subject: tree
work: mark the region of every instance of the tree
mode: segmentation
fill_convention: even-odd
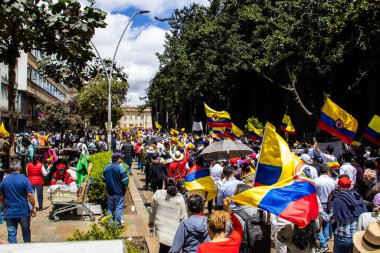
[[[262,129],[264,128],[262,123],[259,120],[259,119],[253,116],[247,119],[247,123],[251,123],[254,127],[258,129]],[[248,125],[245,125],[245,129],[248,130]]]
[[[87,118],[90,124],[96,126],[102,127],[107,120],[108,110],[108,79],[100,77],[96,77],[90,81],[87,85],[80,90],[77,101],[80,115]],[[127,82],[123,81],[113,80],[111,87],[112,105],[112,112],[111,110],[112,120],[114,126],[123,115],[123,111],[121,107],[126,97],[129,86]]]
[[[72,132],[74,133],[83,128],[83,123],[80,116],[76,114],[71,113],[68,105],[63,105],[59,103],[52,103],[48,104],[42,105],[41,104],[37,106],[38,116],[42,126],[46,131],[51,132],[57,132],[62,133]]]
[[[106,27],[105,19],[106,13],[96,8],[92,7],[94,1],[90,0],[91,6],[82,7],[78,0],[60,0],[56,1],[46,0],[39,0],[35,1],[25,0],[4,0],[0,6],[0,61],[8,65],[8,102],[11,154],[13,155],[14,118],[15,104],[15,87],[16,77],[15,68],[21,51],[27,52],[33,49],[39,50],[47,55],[53,55],[59,61],[65,61],[69,63],[72,71],[81,70],[94,56],[89,42],[95,33],[95,28]]]

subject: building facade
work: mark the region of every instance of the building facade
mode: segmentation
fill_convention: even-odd
[[[148,108],[141,112],[139,110],[137,107],[126,107],[124,108],[123,109],[124,113],[122,118],[118,121],[118,126],[123,127],[135,127],[139,128],[150,129],[153,127],[152,122],[151,108]]]
[[[40,52],[37,50],[32,50],[31,52],[27,53],[22,52],[20,57],[18,60],[16,70],[16,79],[15,90],[16,94],[15,119],[15,131],[19,132],[39,129],[39,124],[36,108],[37,104],[56,103],[62,103],[66,101],[68,88],[63,84],[56,83],[50,78],[46,78],[38,72],[38,61],[41,56]],[[0,121],[4,121],[6,126],[8,125],[9,112],[8,111],[8,66],[4,64],[0,63],[0,83],[1,81]]]

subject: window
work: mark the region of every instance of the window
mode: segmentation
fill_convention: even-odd
[[[138,120],[138,116],[136,114],[135,116],[135,120]]]
[[[31,72],[32,70],[30,66],[28,66],[27,69],[27,79],[30,80],[31,78]]]

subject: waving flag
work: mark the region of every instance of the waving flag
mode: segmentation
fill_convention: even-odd
[[[351,144],[354,139],[358,127],[358,123],[356,119],[333,102],[331,99],[327,98],[322,110],[320,118],[318,122],[318,127],[333,135],[337,137],[347,144]]]
[[[274,126],[270,123],[266,123],[264,135],[261,152],[258,163],[254,185],[256,186],[265,185],[272,185],[289,178],[292,177],[302,164],[300,160],[294,153],[290,151],[289,147],[285,140],[278,134],[277,134]]]
[[[227,128],[221,127],[222,128],[216,127],[215,127],[211,129],[210,133],[213,135],[216,135],[212,137],[216,137],[215,136],[220,139],[224,139],[224,133],[226,129]]]
[[[335,170],[340,168],[340,164],[337,162],[328,162],[326,163],[331,169],[335,169]]]
[[[179,135],[179,131],[175,130],[176,129],[171,129],[170,132],[171,136],[174,137],[172,136],[177,137]]]
[[[3,121],[0,126],[0,135],[1,133],[4,137],[8,137],[9,136],[9,132],[5,129]]]
[[[249,122],[248,123],[248,138],[252,140],[261,140],[263,135],[263,129],[258,129],[254,127],[254,125]]]
[[[207,192],[206,201],[212,200],[213,199],[217,196],[217,192],[215,187],[215,183],[210,176],[209,171],[205,169],[198,165],[196,165],[191,167],[186,176],[185,179],[184,187],[189,191],[194,190],[203,190]]]
[[[232,122],[232,130],[231,128],[232,132],[232,135],[237,139],[243,135],[243,131],[238,127],[234,124]]]
[[[285,114],[282,120],[279,130],[287,133],[290,134],[294,135],[296,133],[295,130],[295,129],[290,118],[287,114]]]
[[[232,128],[231,118],[229,113],[225,111],[216,111],[212,109],[209,107],[204,103],[207,119],[207,123],[211,128],[216,127],[225,127]]]
[[[156,121],[154,121],[155,127],[160,130],[162,129],[162,126]]]
[[[319,213],[315,188],[314,183],[310,180],[294,176],[270,186],[259,186],[245,191],[230,198],[231,200],[243,205],[247,205],[262,209],[274,214],[296,224],[302,228],[318,217]]]
[[[374,115],[370,122],[366,128],[363,134],[363,137],[372,142],[380,146],[380,118],[378,115]]]

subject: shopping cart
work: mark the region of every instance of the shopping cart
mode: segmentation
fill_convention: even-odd
[[[90,185],[94,180],[93,178],[87,178],[80,189],[78,195],[76,192],[66,191],[59,187],[54,190],[50,192],[50,196],[49,197],[51,202],[53,206],[53,210],[50,213],[49,218],[53,221],[58,222],[59,218],[58,214],[64,213],[72,210],[76,210],[79,208],[83,209],[81,220],[84,220],[83,214],[87,214],[89,216],[91,221],[95,221],[94,213],[90,209],[90,203],[86,201],[88,200],[87,196]]]

